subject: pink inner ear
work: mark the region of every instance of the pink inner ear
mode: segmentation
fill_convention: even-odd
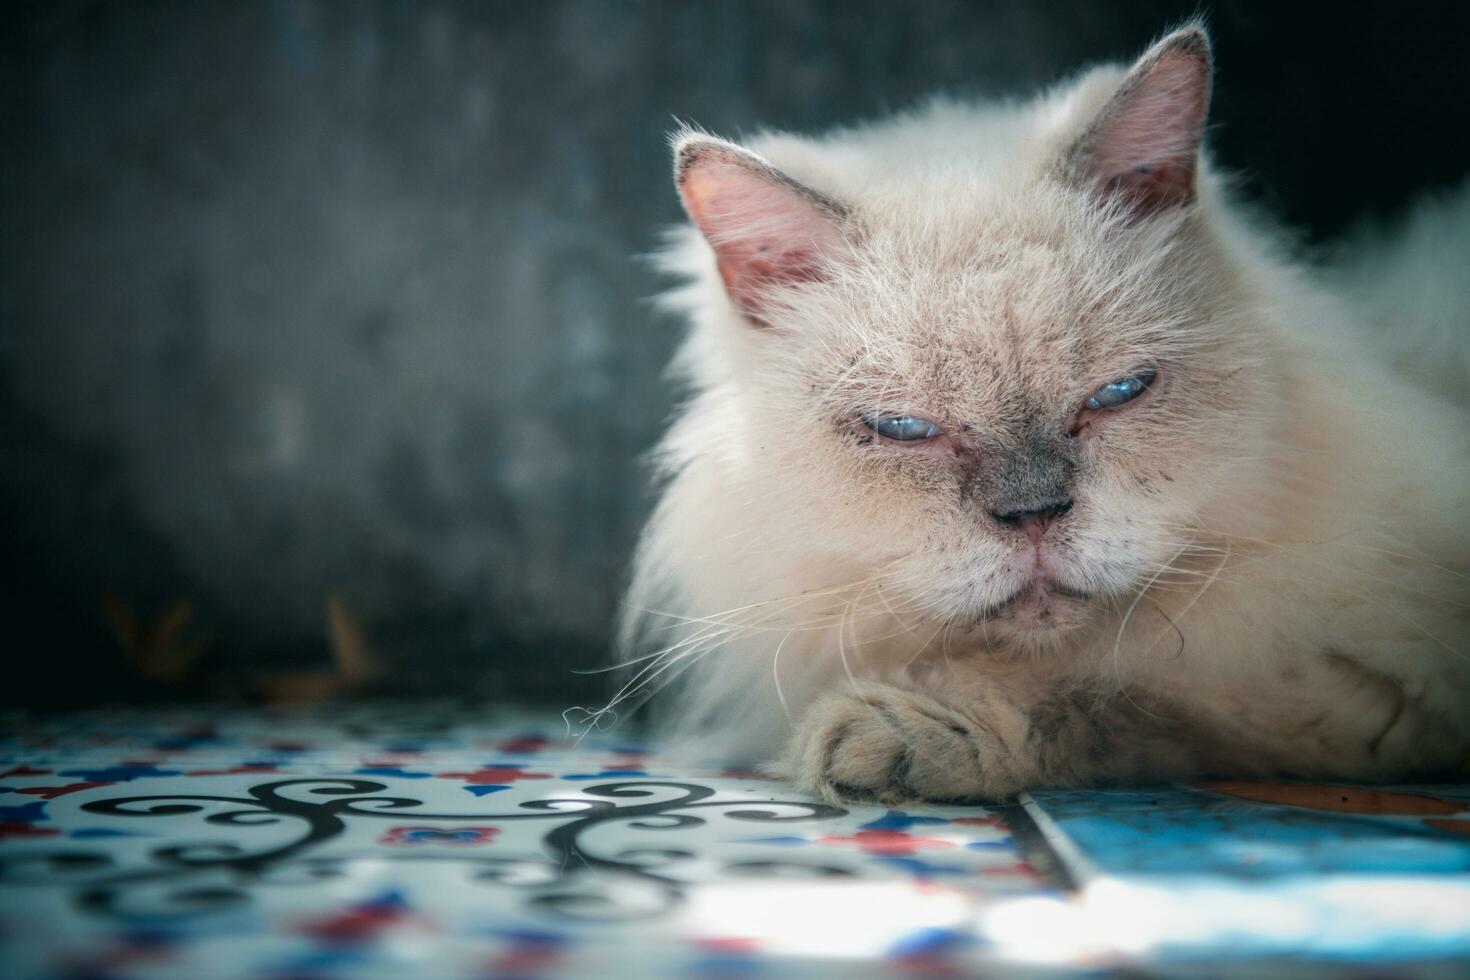
[[[1088,144],[1089,170],[1107,192],[1125,196],[1135,211],[1145,214],[1187,202],[1193,198],[1199,144],[1208,106],[1210,75],[1207,49],[1201,44],[1178,44],[1143,60],[1108,108]]]
[[[772,286],[820,279],[826,259],[835,254],[843,241],[832,206],[752,157],[730,147],[712,142],[689,145],[680,151],[679,188],[687,213],[715,251],[720,272],[730,297],[753,321],[762,322],[765,301]]]

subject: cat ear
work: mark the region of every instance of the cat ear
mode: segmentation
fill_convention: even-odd
[[[1196,24],[1180,29],[1157,42],[1137,61],[1117,91],[1073,149],[1073,162],[1077,173],[1107,195],[1121,198],[1140,219],[1194,200],[1200,142],[1208,108],[1212,77],[1212,57],[1209,39],[1202,26]]]
[[[732,302],[753,322],[762,326],[767,295],[773,286],[821,280],[829,260],[841,253],[846,243],[840,227],[846,211],[839,205],[796,182],[754,154],[725,141],[701,135],[683,137],[675,147],[675,181],[687,214],[716,253],[718,268]]]

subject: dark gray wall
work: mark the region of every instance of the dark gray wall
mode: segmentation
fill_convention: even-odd
[[[323,599],[339,594],[395,669],[389,689],[494,692],[572,701],[581,681],[566,672],[601,657],[629,549],[647,502],[635,456],[651,444],[673,402],[658,378],[677,332],[644,302],[661,284],[637,258],[676,215],[663,136],[676,116],[734,136],[762,124],[807,128],[873,115],[936,90],[1025,91],[1098,57],[1125,57],[1193,9],[1192,3],[721,2],[36,3],[6,5],[0,87],[4,182],[0,182],[0,513],[12,578],[0,602],[26,682],[2,685],[5,702],[38,704],[147,693],[126,678],[97,606],[104,588],[144,613],[187,595],[209,652],[202,674],[214,689],[244,688],[252,671],[324,659]],[[1319,241],[1366,211],[1390,212],[1416,191],[1457,179],[1466,167],[1441,114],[1467,95],[1462,29],[1432,10],[1385,26],[1225,1],[1214,8],[1220,67],[1216,143],[1225,162],[1258,175],[1249,188]]]

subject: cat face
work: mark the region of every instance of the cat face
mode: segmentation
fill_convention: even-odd
[[[850,179],[829,191],[799,183],[743,148],[697,135],[679,144],[677,178],[686,210],[709,243],[733,314],[723,360],[753,494],[780,512],[781,523],[856,568],[880,569],[886,601],[929,618],[985,630],[994,639],[1043,644],[1115,608],[1176,557],[1186,531],[1251,436],[1248,338],[1230,330],[1229,286],[1195,202],[1195,167],[1210,78],[1204,35],[1188,29],[1166,39],[1143,57],[1103,106],[1089,111],[1055,153],[970,181],[931,161],[888,183]]]

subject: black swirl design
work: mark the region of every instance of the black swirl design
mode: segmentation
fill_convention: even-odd
[[[242,797],[196,794],[115,797],[86,802],[82,811],[128,820],[202,813],[204,824],[238,829],[294,827],[290,840],[256,850],[235,842],[172,842],[149,850],[141,866],[120,868],[112,856],[96,848],[36,852],[0,859],[0,885],[58,885],[74,887],[77,903],[88,912],[121,920],[149,920],[195,917],[249,902],[252,884],[308,884],[346,875],[351,863],[367,855],[313,853],[345,832],[349,820],[391,818],[396,820],[501,822],[538,820],[556,823],[542,837],[541,857],[371,852],[375,860],[452,862],[465,869],[469,882],[524,889],[528,906],[552,916],[580,920],[627,920],[663,914],[683,901],[686,886],[668,870],[694,856],[688,851],[655,845],[604,852],[592,839],[597,829],[616,822],[639,831],[667,831],[706,824],[708,812],[730,820],[775,823],[832,819],[846,814],[843,809],[816,802],[713,800],[714,790],[695,784],[658,780],[610,782],[584,788],[578,798],[531,800],[510,812],[426,813],[421,800],[383,794],[389,786],[369,779],[323,777],[286,779],[255,785]],[[846,874],[841,868],[780,861],[760,863],[769,870],[804,876]]]

